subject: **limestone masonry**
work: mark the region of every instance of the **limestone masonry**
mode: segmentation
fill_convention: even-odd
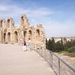
[[[27,42],[29,37],[32,41],[34,46],[36,44],[43,46],[41,47],[45,47],[45,40],[46,40],[44,28],[43,29],[42,24],[38,24],[36,28],[33,28],[35,27],[29,24],[27,16],[23,14],[20,18],[20,25],[18,27],[14,25],[14,22],[13,18],[9,18],[5,20],[6,19],[0,19],[0,43],[4,43],[11,44],[9,43],[13,44],[17,44],[21,45],[23,39],[25,39]]]

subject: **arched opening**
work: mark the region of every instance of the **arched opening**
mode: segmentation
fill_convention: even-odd
[[[8,33],[8,43],[12,42],[11,41],[11,35],[9,31]]]
[[[40,32],[38,28],[36,31],[36,35],[39,37],[40,36]]]
[[[4,42],[6,42],[6,33],[4,33]]]
[[[3,42],[2,31],[0,31],[0,43],[2,43]]]
[[[24,31],[24,39],[26,39],[26,33],[28,32]]]
[[[1,27],[4,27],[4,23],[2,19],[1,22]]]
[[[36,31],[36,40],[39,41],[40,39],[40,30],[38,28]]]
[[[22,15],[21,19],[23,20],[21,21],[23,25],[24,23],[24,17]]]
[[[18,34],[16,30],[14,33],[14,42],[17,43],[18,43]]]
[[[11,27],[11,23],[9,18],[7,22],[8,22],[8,27]]]
[[[29,38],[32,39],[32,32],[33,31],[29,30]]]
[[[21,19],[24,21],[24,17],[22,15]]]

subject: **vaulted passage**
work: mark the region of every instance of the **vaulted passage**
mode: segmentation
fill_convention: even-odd
[[[6,42],[6,33],[4,33],[4,42]]]
[[[32,41],[32,32],[33,31],[29,30],[29,37]]]
[[[11,33],[9,31],[8,36],[8,43],[12,42],[11,41]]]
[[[16,30],[14,33],[14,42],[17,43],[18,43],[18,34]]]
[[[24,34],[24,39],[26,39],[27,32],[25,30],[23,34]]]

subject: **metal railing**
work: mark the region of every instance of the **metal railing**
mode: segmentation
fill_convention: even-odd
[[[54,53],[53,52],[42,47],[38,45],[37,44],[35,49],[36,51],[37,52],[48,62],[50,66],[54,71],[56,74],[57,75],[75,75],[75,69],[71,66],[68,64],[62,59]]]

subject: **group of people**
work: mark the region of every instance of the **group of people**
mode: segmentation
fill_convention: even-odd
[[[32,42],[30,38],[29,39],[27,43],[25,39],[23,39],[22,43],[23,47],[23,51],[27,51],[27,50],[31,51],[32,49]]]

